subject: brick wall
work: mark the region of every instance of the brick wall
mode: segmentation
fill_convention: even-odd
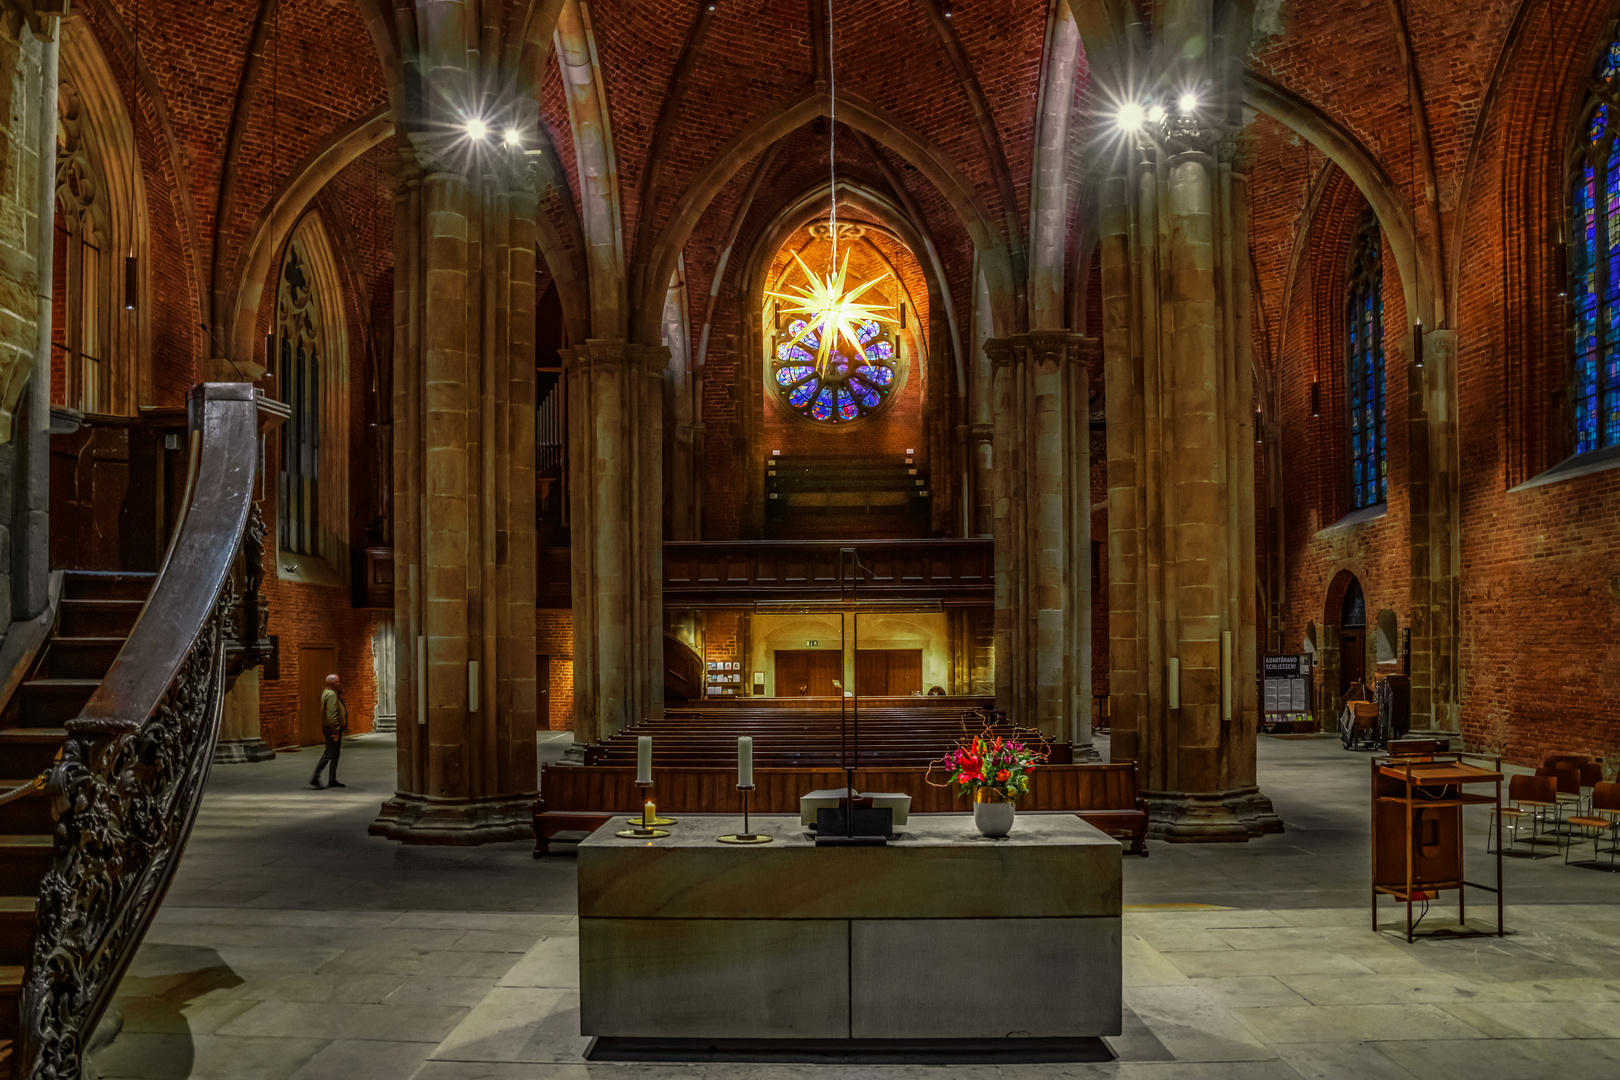
[[[543,726],[550,730],[570,730],[573,726],[573,639],[572,612],[567,610],[540,609],[537,613],[537,655],[549,657],[547,670],[538,672],[539,677],[547,681],[550,695],[550,716],[540,718]]]

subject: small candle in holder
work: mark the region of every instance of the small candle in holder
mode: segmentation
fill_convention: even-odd
[[[749,788],[754,787],[753,772],[753,749],[751,736],[741,736],[738,740],[738,787]]]
[[[636,784],[650,784],[652,780],[652,740],[650,736],[639,736],[637,743],[637,765]]]
[[[644,806],[644,821],[654,821],[657,817],[655,803],[649,799]]]

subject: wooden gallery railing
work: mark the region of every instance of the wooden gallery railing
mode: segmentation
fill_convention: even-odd
[[[260,419],[284,418],[286,409],[243,383],[214,383],[195,386],[189,396],[189,473],[175,532],[147,603],[111,668],[78,717],[67,722],[68,738],[47,782],[56,822],[53,866],[39,888],[33,959],[21,996],[22,1076],[32,1080],[81,1076],[84,1050],[166,893],[197,813],[217,739],[229,668],[256,663],[263,623],[256,596],[262,563],[263,525],[253,504]]]

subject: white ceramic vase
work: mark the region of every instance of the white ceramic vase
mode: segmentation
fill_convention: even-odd
[[[1013,801],[1001,797],[999,793],[985,789],[980,789],[974,793],[973,815],[975,825],[983,836],[990,838],[1003,838],[1008,835],[1014,823],[1016,806]]]

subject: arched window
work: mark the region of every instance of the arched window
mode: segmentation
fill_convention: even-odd
[[[1570,289],[1575,325],[1575,351],[1572,393],[1575,453],[1620,444],[1620,208],[1620,154],[1615,154],[1614,124],[1620,97],[1620,41],[1613,42],[1602,52],[1590,83],[1571,162]]]
[[[350,428],[349,366],[340,274],[325,230],[317,213],[311,212],[295,226],[277,276],[273,355],[275,384],[291,415],[280,429],[277,507],[279,577],[329,585],[346,583],[350,575],[348,539]]]
[[[145,264],[147,241],[144,190],[124,93],[83,18],[71,15],[62,22],[57,128],[55,237],[52,292],[52,402],[87,413],[134,415],[142,395],[137,383],[147,281],[137,270]]]
[[[1346,301],[1346,385],[1351,509],[1359,509],[1384,502],[1387,494],[1386,459],[1387,447],[1383,337],[1383,303],[1380,229],[1376,218],[1369,209],[1357,227],[1349,265]]]

